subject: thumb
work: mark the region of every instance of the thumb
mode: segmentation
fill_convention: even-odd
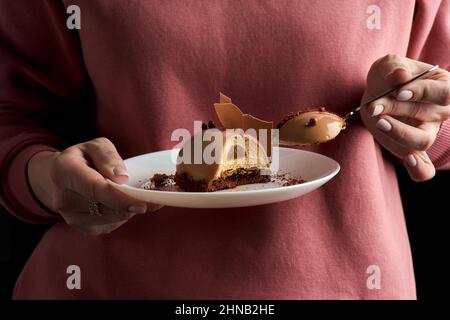
[[[401,65],[392,66],[396,69],[393,69],[386,74],[385,78],[387,83],[392,87],[394,87],[405,82],[410,80],[413,77],[409,71],[402,65]]]
[[[373,63],[369,71],[367,79],[367,89],[371,96],[375,96],[381,92],[385,91],[407,81],[412,78],[412,74],[411,66],[406,58],[393,54],[388,54]]]
[[[385,80],[387,84],[391,87],[394,87],[400,84],[404,83],[412,78],[413,76],[405,64],[402,63],[402,61],[399,61],[395,60],[397,61],[392,61],[388,63],[385,67]]]
[[[112,142],[106,138],[98,138],[93,140],[92,140],[85,143],[80,146],[94,166],[94,167],[102,176],[120,184],[128,182],[128,173],[123,161]]]
[[[407,169],[408,173],[412,180],[417,182],[421,182],[429,180],[435,176],[436,170],[434,166],[429,157],[425,151],[416,151],[404,158],[404,163]]]

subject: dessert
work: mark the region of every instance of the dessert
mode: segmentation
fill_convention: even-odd
[[[320,108],[301,111],[287,115],[277,126],[279,130],[279,136],[280,144],[289,145],[306,145],[323,143],[334,139],[346,126],[345,120],[338,115],[325,110],[325,108]]]
[[[266,182],[270,181],[269,169],[270,165],[269,159],[271,152],[270,136],[273,123],[256,118],[251,115],[243,113],[227,96],[220,94],[220,102],[215,104],[215,110],[223,128],[222,130],[217,129],[212,121],[202,125],[202,131],[194,136],[183,145],[178,155],[175,178],[176,184],[186,191],[213,191],[233,188],[240,185]],[[240,133],[226,129],[242,129]],[[248,133],[247,129],[254,129],[254,135]],[[211,156],[205,159],[205,154],[208,150]],[[260,136],[259,128],[267,131],[261,131],[264,137]],[[195,150],[200,155],[195,159]],[[259,142],[262,138],[264,143]]]
[[[178,188],[182,191],[197,192],[208,192],[233,188],[241,185],[270,182],[280,186],[288,186],[303,183],[303,179],[291,177],[287,174],[275,173],[270,172],[272,149],[272,138],[273,122],[259,119],[249,114],[244,113],[234,104],[230,98],[220,93],[220,102],[213,105],[221,125],[219,130],[212,121],[202,124],[201,130],[187,140],[182,146],[177,157],[176,173],[172,175],[159,174],[152,178],[149,188],[164,190],[174,190]],[[284,119],[280,125],[288,141],[299,142],[296,135],[290,136],[296,126],[301,125],[317,131],[321,134],[325,134],[325,127],[331,126],[328,136],[333,134],[333,118],[328,113],[322,110],[311,110],[307,113],[298,113],[290,115]],[[313,135],[318,133],[311,132],[310,139],[316,140]]]
[[[264,149],[254,136],[243,134],[228,134],[224,131],[217,131],[222,138],[222,142],[221,147],[214,149],[213,156],[218,160],[211,163],[202,156],[199,163],[195,163],[194,159],[188,162],[179,162],[176,167],[175,181],[178,186],[186,191],[195,191],[206,192],[232,188],[241,185],[253,183],[260,183],[270,181],[270,175],[262,172],[269,169],[270,165],[267,155]],[[178,159],[189,151],[192,156],[195,148],[195,139],[201,142],[201,146],[202,154],[212,142],[203,140],[199,135],[205,135],[208,131],[213,129],[206,129],[194,136],[181,148]]]

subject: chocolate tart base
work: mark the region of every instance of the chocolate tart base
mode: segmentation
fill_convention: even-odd
[[[271,179],[269,175],[261,175],[259,170],[255,171],[256,170],[250,171],[241,170],[236,173],[227,177],[223,178],[222,177],[208,182],[204,180],[196,180],[189,176],[185,173],[177,174],[175,176],[175,181],[178,186],[184,190],[190,192],[209,192],[221,190],[226,189],[230,189],[242,185],[257,183],[262,183],[269,182]]]

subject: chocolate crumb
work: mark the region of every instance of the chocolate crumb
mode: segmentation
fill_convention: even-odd
[[[178,175],[170,174],[171,175],[157,173],[145,183],[140,186],[146,190],[171,191],[215,191],[225,189],[232,189],[240,185],[271,182],[281,187],[286,186],[290,186],[306,182],[307,181],[299,177],[293,177],[289,174],[285,173],[273,173],[269,175],[262,175],[259,170],[246,170],[242,169],[234,172],[230,175],[226,175],[217,180],[212,182],[212,184],[202,180],[193,180],[184,173]],[[186,184],[188,184],[192,190],[186,190]]]
[[[298,178],[290,176],[289,174],[285,173],[276,173],[271,175],[271,181],[276,183],[281,186],[288,186],[300,184],[305,182],[307,181],[299,177]]]
[[[287,182],[283,185],[285,186],[289,186],[299,184],[306,182],[305,180],[296,178],[289,177],[288,179],[287,177]]]
[[[207,127],[210,128],[216,128],[215,123],[211,120],[209,120]]]
[[[164,186],[171,183],[171,181],[169,181],[174,179],[174,175],[170,175],[164,174],[156,173],[150,180],[152,184],[154,184],[155,187],[159,187]]]
[[[317,119],[315,118],[310,118],[309,122],[305,125],[307,127],[311,127],[317,125]]]
[[[207,124],[203,123],[202,124],[202,130],[207,130],[208,128]]]
[[[289,120],[293,118],[300,113],[300,111],[298,112],[293,112],[289,113],[277,124],[276,128],[279,129]]]
[[[301,114],[304,113],[312,111],[315,111],[326,112],[334,114],[333,112],[327,111],[325,107],[321,107],[317,108],[311,108],[295,112],[291,112],[286,115],[277,125],[276,128],[279,129],[288,121]]]

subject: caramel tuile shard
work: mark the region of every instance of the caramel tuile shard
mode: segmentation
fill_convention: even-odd
[[[232,102],[231,98],[230,98],[222,93],[220,91],[219,96],[220,94],[220,99],[219,99],[221,104],[224,103],[232,103]]]
[[[272,146],[271,141],[271,137],[273,126],[273,121],[266,121],[255,117],[249,114],[244,114],[240,109],[240,108],[233,104],[231,98],[220,92],[219,103],[214,103],[215,110],[218,118],[224,129],[237,129],[239,128],[245,131],[251,128],[256,130],[258,136],[258,140],[260,140],[258,129],[267,129],[267,135],[266,139],[267,143],[267,148],[266,152],[269,157],[271,156]]]

